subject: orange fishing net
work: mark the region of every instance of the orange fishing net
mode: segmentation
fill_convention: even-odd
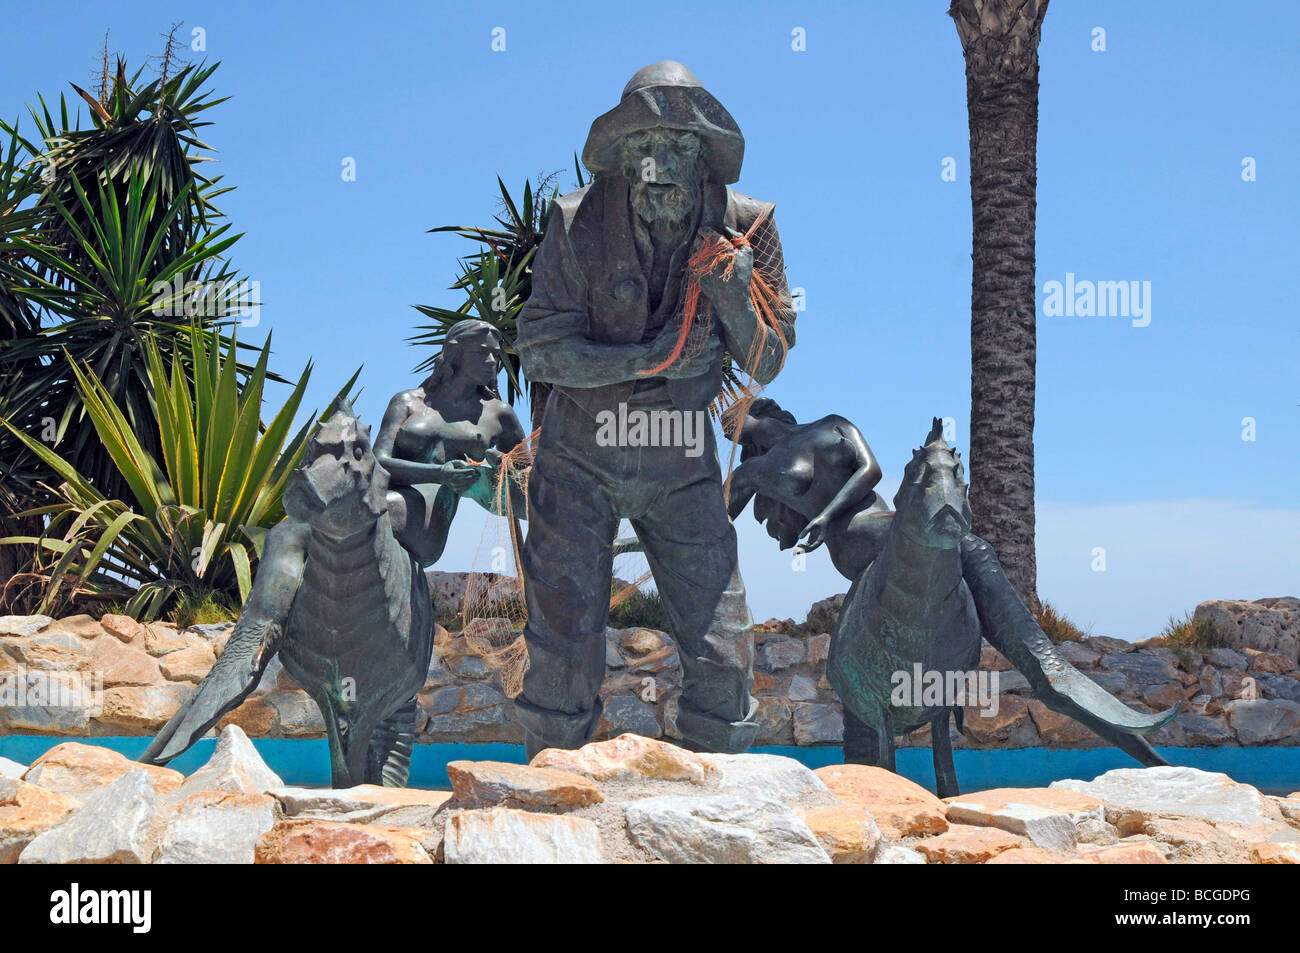
[[[479,465],[491,468],[487,486],[472,495],[490,511],[471,570],[466,577],[460,607],[460,632],[441,634],[434,652],[443,657],[467,651],[481,660],[499,681],[503,693],[512,699],[520,693],[528,658],[522,631],[527,615],[522,574],[517,571],[521,563],[522,532],[514,501],[517,495],[525,495],[538,431],[501,456],[495,467],[485,461]],[[507,553],[513,557],[513,568],[505,558]]]
[[[773,207],[769,205],[762,211],[744,234],[739,236],[714,236],[712,241],[706,242],[689,258],[679,334],[674,350],[662,364],[642,373],[647,376],[659,373],[680,359],[701,353],[714,332],[710,301],[702,293],[699,276],[716,272],[724,281],[733,279],[736,251],[744,246],[753,249],[753,263],[749,288],[750,302],[757,317],[757,330],[749,351],[741,362],[738,355],[732,355],[746,379],[719,395],[710,409],[713,416],[724,419],[724,428],[731,440],[723,500],[728,500],[739,439],[739,423],[762,388],[753,378],[768,345],[769,335],[775,335],[782,363],[789,347],[778,312],[788,307],[789,293],[776,231],[769,223]]]
[[[711,241],[704,242],[688,261],[679,335],[674,349],[666,360],[657,367],[641,372],[645,377],[658,374],[684,357],[699,354],[713,333],[712,307],[707,297],[702,295],[699,278],[720,268],[718,276],[727,281],[733,278],[736,251],[744,246],[753,249],[753,264],[749,290],[751,304],[758,318],[756,335],[741,368],[751,379],[765,350],[769,333],[776,335],[783,357],[789,346],[776,312],[783,309],[788,295],[775,229],[764,227],[770,219],[773,206],[767,206],[743,235],[735,236],[714,235]]]

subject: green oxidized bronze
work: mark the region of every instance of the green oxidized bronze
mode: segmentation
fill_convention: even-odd
[[[249,599],[219,659],[193,695],[159,733],[140,760],[162,765],[187,749],[255,689],[271,659],[278,654],[287,672],[320,708],[329,742],[332,787],[371,783],[402,787],[407,781],[417,721],[416,693],[425,685],[434,639],[434,611],[423,567],[440,557],[460,495],[468,496],[494,512],[494,462],[523,438],[519,422],[494,391],[500,359],[498,332],[482,322],[468,320],[453,327],[435,370],[421,386],[394,396],[373,449],[368,432],[345,402],[318,429],[285,492],[286,518],[270,531]]]
[[[758,726],[752,690],[752,625],[738,568],[735,530],[728,521],[712,428],[702,446],[634,445],[604,438],[600,422],[637,411],[664,420],[680,414],[704,415],[721,388],[725,361],[735,354],[762,384],[774,378],[793,339],[794,318],[770,206],[728,188],[739,175],[744,141],[732,117],[683,65],[668,60],[641,69],[628,84],[618,105],[593,123],[582,159],[598,175],[591,185],[558,199],[534,264],[532,295],[519,316],[517,349],[527,378],[552,384],[528,488],[529,529],[522,555],[528,610],[526,634],[530,663],[516,707],[531,752],[543,747],[577,747],[592,737],[600,718],[614,540],[621,518],[631,520],[670,616],[685,675],[676,723],[688,746],[740,752],[753,742]],[[697,251],[726,242],[735,249],[725,273],[687,272]],[[773,275],[772,306],[761,322],[751,300],[752,276]],[[683,349],[693,313],[685,305],[704,300],[708,314],[693,325],[702,333]]]
[[[845,760],[895,769],[894,738],[929,724],[938,791],[943,797],[959,793],[949,737],[949,718],[961,729],[964,710],[959,698],[911,698],[899,705],[896,689],[917,670],[946,684],[967,686],[979,667],[982,637],[1002,652],[1027,679],[1043,705],[1074,718],[1148,767],[1166,763],[1142,736],[1172,721],[1181,706],[1152,715],[1130,709],[1071,666],[1054,647],[1005,576],[990,545],[972,534],[961,461],[944,439],[939,419],[907,466],[891,512],[874,490],[881,471],[859,430],[844,418],[833,415],[802,426],[770,400],[760,399],[741,420],[728,420],[729,429],[739,426],[743,460],[733,476],[730,509],[737,516],[753,498],[755,515],[787,549],[805,536],[810,550],[825,542],[836,568],[852,582],[832,634],[827,676],[845,706]]]

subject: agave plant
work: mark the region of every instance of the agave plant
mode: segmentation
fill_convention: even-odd
[[[111,390],[92,368],[71,363],[71,372],[91,422],[136,505],[107,496],[52,449],[5,421],[1,421],[64,482],[51,490],[56,502],[23,513],[48,520],[41,536],[0,538],[0,544],[35,545],[39,553],[27,576],[45,589],[39,612],[55,610],[73,599],[125,603],[128,615],[154,619],[176,600],[217,593],[230,603],[247,598],[266,531],[283,517],[282,493],[292,471],[300,461],[316,415],[290,439],[288,434],[312,370],[309,362],[286,402],[264,428],[259,416],[270,348],[269,337],[247,379],[241,381],[233,343],[211,348],[203,334],[191,334],[186,359],[173,358],[168,368],[154,342],[144,341],[158,456],[147,450],[132,421],[113,401]],[[348,392],[356,380],[355,374],[340,393]]]

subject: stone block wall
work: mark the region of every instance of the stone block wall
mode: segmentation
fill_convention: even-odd
[[[168,623],[143,623],[110,614],[99,620],[83,615],[57,620],[42,616],[0,616],[0,733],[78,737],[154,734],[183,703],[224,649],[232,625],[202,625],[180,630]],[[1198,608],[1233,638],[1235,647],[1207,651],[1136,645],[1104,636],[1063,644],[1059,649],[1079,670],[1136,710],[1156,711],[1181,701],[1184,713],[1150,739],[1159,746],[1300,745],[1300,599],[1273,599],[1256,602],[1212,602]],[[771,621],[758,626],[755,635],[755,695],[759,701],[760,745],[834,745],[842,741],[843,711],[825,676],[826,661],[838,597],[814,605],[805,623]],[[420,695],[419,740],[423,743],[523,742],[500,674],[473,649],[468,633],[440,629],[427,683]],[[682,672],[676,648],[664,633],[643,627],[606,631],[607,678],[602,690],[605,706],[598,739],[625,732],[673,740]],[[1050,711],[1032,696],[1027,680],[987,645],[980,667],[999,673],[997,713],[966,710],[966,735],[953,737],[955,745],[972,748],[1093,747],[1103,743],[1075,721]],[[253,737],[323,737],[323,723],[316,707],[273,660],[255,692],[219,725],[236,724]],[[56,705],[30,691],[55,680],[70,687]],[[899,740],[901,745],[929,746],[928,728]],[[509,625],[503,620],[475,620],[470,626],[486,631]]]

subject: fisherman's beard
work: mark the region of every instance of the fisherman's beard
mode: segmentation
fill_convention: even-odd
[[[631,185],[630,200],[634,211],[646,224],[676,227],[683,226],[689,221],[695,211],[697,191],[694,185],[650,183],[638,180]]]

